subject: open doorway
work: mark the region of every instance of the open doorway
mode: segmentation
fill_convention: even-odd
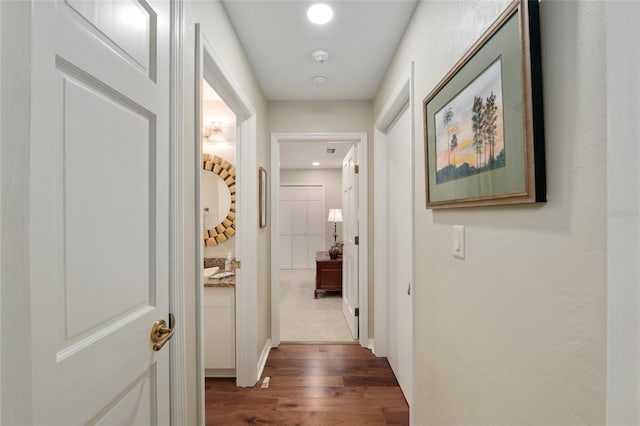
[[[204,293],[202,308],[202,344],[204,348],[204,377],[236,377],[235,285],[236,229],[236,173],[235,114],[204,78],[202,82],[201,123],[202,132],[201,137],[200,203],[202,239],[202,257],[201,262]]]
[[[196,288],[196,361],[198,389],[198,424],[204,424],[205,408],[205,374],[207,370],[205,356],[205,295],[203,282],[204,274],[204,255],[207,241],[213,238],[217,244],[225,241],[222,237],[235,240],[235,254],[242,263],[242,268],[235,264],[234,312],[231,317],[235,323],[235,385],[241,387],[254,386],[259,376],[259,357],[254,349],[257,339],[257,302],[256,298],[257,278],[257,253],[256,249],[258,213],[258,182],[255,178],[256,138],[256,112],[241,88],[237,84],[212,45],[202,33],[200,24],[195,24],[195,76],[194,95],[195,101],[194,140],[196,156],[192,159],[198,166],[194,178],[196,182],[196,222],[203,225],[198,227],[196,239],[194,268],[197,279],[192,283]],[[216,160],[215,155],[208,158],[213,165],[211,170],[216,170],[227,186],[231,198],[229,212],[236,214],[224,216],[229,222],[222,221],[223,228],[214,227],[215,233],[208,231],[205,242],[203,212],[200,199],[201,195],[200,181],[202,170],[208,167],[203,158],[203,137],[214,139],[219,132],[212,123],[203,123],[203,90],[202,85],[205,80],[235,115],[235,121],[228,129],[233,135],[235,164],[228,160]],[[223,258],[225,262],[230,250],[223,248]],[[224,263],[209,265],[224,268]],[[230,180],[230,176],[234,177],[236,188]],[[224,139],[224,126],[219,126]],[[231,211],[235,202],[236,211]]]
[[[366,133],[275,133],[271,138],[272,192],[271,214],[273,219],[271,249],[272,344],[277,347],[281,341],[356,341],[368,348],[368,303],[358,304],[358,300],[367,301],[367,195],[365,190],[352,200],[352,241],[360,244],[354,249],[350,264],[352,288],[346,292],[343,284],[345,276],[344,259],[332,259],[327,250],[338,243],[345,242],[346,218],[337,216],[337,211],[344,212],[344,195],[343,178],[344,160],[350,149],[365,161],[350,161],[348,165],[357,175],[353,180],[366,189]],[[302,312],[289,312],[290,305],[296,305],[291,291],[299,291],[299,298],[311,304],[331,304],[330,310],[339,338],[328,329],[335,327],[321,319],[312,320],[308,308]],[[333,166],[328,166],[327,149],[333,150]],[[304,321],[298,334],[288,328]],[[354,329],[350,331],[346,319],[353,318]],[[314,153],[318,156],[315,160],[301,153]],[[345,316],[345,296],[348,302]],[[323,274],[321,267],[330,269]],[[318,235],[317,230],[323,231],[324,235]]]
[[[279,243],[280,293],[280,340],[291,342],[345,342],[354,340],[342,311],[343,273],[342,244],[343,240],[342,193],[342,160],[352,145],[348,142],[336,142],[318,141],[302,143],[294,141],[280,143],[279,230],[277,238]]]

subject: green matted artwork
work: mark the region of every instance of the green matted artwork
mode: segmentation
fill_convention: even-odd
[[[541,202],[546,201],[546,187],[544,149],[544,138],[538,1],[517,0],[513,2],[497,20],[439,83],[424,100],[425,152],[427,208],[442,208]]]

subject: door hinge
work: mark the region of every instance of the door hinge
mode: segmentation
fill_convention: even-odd
[[[354,240],[354,244],[357,245],[359,245],[359,236],[355,236]]]
[[[354,172],[355,174],[359,174],[359,165],[355,165],[354,168]]]
[[[232,266],[234,270],[241,269],[241,261],[235,260],[233,261],[232,262]]]
[[[355,308],[355,317],[359,317],[359,308]]]

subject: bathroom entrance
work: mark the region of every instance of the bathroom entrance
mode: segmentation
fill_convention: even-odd
[[[200,224],[202,232],[202,272],[201,276],[204,295],[202,307],[202,342],[204,349],[203,365],[205,377],[236,377],[235,279],[236,235],[236,167],[235,115],[205,79],[202,80],[201,127],[200,214]]]

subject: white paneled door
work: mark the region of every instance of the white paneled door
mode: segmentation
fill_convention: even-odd
[[[308,269],[315,268],[315,252],[325,250],[325,196],[324,189],[321,185],[309,186],[298,186],[282,185],[280,189],[280,257],[281,269]]]
[[[387,135],[387,157],[389,197],[387,217],[391,218],[387,232],[388,238],[388,264],[390,268],[387,299],[389,308],[388,323],[388,359],[407,400],[411,403],[412,399],[413,345],[413,307],[411,294],[412,288],[413,254],[412,244],[413,240],[412,193],[411,177],[412,169],[412,152],[410,140],[410,113],[407,107],[396,120]]]
[[[147,0],[54,0],[33,2],[32,57],[32,130],[30,206],[31,249],[32,381],[33,424],[60,425],[98,424],[117,425],[144,425],[169,424],[169,345],[157,352],[152,349],[150,331],[155,320],[168,320],[169,154],[169,1]]]
[[[343,161],[342,176],[342,192],[343,224],[344,241],[343,252],[343,313],[347,322],[353,338],[358,340],[358,311],[359,291],[358,282],[359,276],[358,272],[359,268],[358,258],[359,254],[357,241],[359,225],[358,218],[358,182],[356,168],[358,164],[357,157],[357,149],[355,145],[349,150]]]

